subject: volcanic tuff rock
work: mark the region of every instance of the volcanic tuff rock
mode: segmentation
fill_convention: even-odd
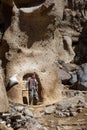
[[[4,81],[4,77],[3,70],[1,66],[1,60],[0,63],[0,105],[1,103],[0,108],[0,112],[4,112],[8,111],[9,107],[8,100],[5,88]]]
[[[9,47],[9,51],[5,53],[6,57],[7,62],[8,61],[6,65],[6,80],[7,84],[9,82],[9,78],[16,74],[19,81],[19,87],[15,86],[14,86],[8,91],[8,95],[14,102],[18,102],[22,103],[22,97],[21,90],[22,92],[22,87],[21,85],[23,81],[23,77],[30,76],[31,73],[36,72],[38,78],[40,83],[39,88],[39,99],[45,103],[48,103],[56,101],[60,98],[61,94],[61,88],[59,91],[60,85],[60,81],[58,77],[58,62],[57,64],[58,58],[58,46],[61,38],[59,37],[61,36],[55,24],[56,17],[55,12],[58,11],[56,7],[59,3],[55,1],[51,2],[45,1],[47,2],[43,2],[43,4],[36,5],[33,7],[23,8],[17,8],[15,4],[15,2],[12,9],[11,24],[5,32],[3,39],[3,43],[1,44],[7,44]],[[63,4],[60,1],[59,4]]]

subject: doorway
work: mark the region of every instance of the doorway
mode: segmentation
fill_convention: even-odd
[[[43,102],[43,91],[41,82],[39,77],[37,73],[35,73],[38,84],[38,90],[39,102]],[[28,73],[23,76],[23,81],[27,81],[30,76],[31,78],[33,73]],[[30,100],[26,98],[29,98],[29,94],[28,96],[29,92],[25,92],[27,93],[27,97],[23,96],[23,102],[24,104],[28,104],[28,100]],[[33,105],[35,105],[35,99],[33,102]],[[25,101],[25,99],[26,99],[26,100]]]

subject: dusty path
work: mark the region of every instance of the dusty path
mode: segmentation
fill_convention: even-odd
[[[37,118],[37,119],[41,124],[47,128],[49,129],[47,130],[57,130],[57,128],[60,128],[58,130],[87,130],[87,111],[86,109],[83,113],[79,114],[75,117],[71,117],[59,118],[54,116],[56,115],[46,115],[40,118]]]
[[[38,113],[42,111],[47,107],[43,105],[38,106],[40,105],[37,106],[34,106],[30,108],[29,106],[29,108],[33,110],[34,114],[36,114],[36,118],[40,124],[41,124],[47,128],[47,130],[87,130],[87,108],[84,108],[82,112],[78,114],[76,115],[78,116],[72,117],[61,117],[61,118],[56,115],[55,113],[47,115],[45,115],[43,114],[42,116]],[[87,104],[87,94],[85,94],[85,99]]]

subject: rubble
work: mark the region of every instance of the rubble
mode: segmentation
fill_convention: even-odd
[[[47,107],[45,110],[45,114],[52,114],[55,110],[55,106],[49,106],[51,107]]]

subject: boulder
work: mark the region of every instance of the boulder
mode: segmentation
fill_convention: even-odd
[[[83,90],[87,90],[87,63],[83,63],[85,64],[80,65],[77,71],[77,82],[78,80],[77,85],[77,89]]]
[[[68,72],[62,69],[59,69],[59,76],[63,83],[65,83],[70,80],[71,76]]]
[[[74,71],[71,73],[71,77],[69,81],[71,84],[75,84],[77,81],[77,76],[76,71]]]
[[[11,86],[15,85],[13,84],[18,84],[18,81],[16,76],[18,75],[16,74],[14,75],[9,79],[10,85]]]
[[[70,112],[70,116],[77,116],[77,112]]]
[[[24,107],[25,106],[20,105],[13,107],[17,110],[15,111],[22,112],[24,108]]]
[[[69,72],[72,72],[76,70],[78,66],[76,64],[66,63],[63,62],[62,65],[65,70]]]
[[[80,65],[77,70],[70,73],[71,75],[71,77],[69,81],[71,84],[75,86],[76,84],[76,88],[79,90],[84,90],[82,91],[87,90],[87,63],[83,63],[85,64]]]
[[[32,112],[32,111],[29,110],[29,108],[25,108],[24,113],[23,111],[24,115],[32,117],[34,117],[34,116]]]
[[[55,106],[49,106],[51,107],[47,107],[45,110],[45,114],[52,114],[55,110]]]

